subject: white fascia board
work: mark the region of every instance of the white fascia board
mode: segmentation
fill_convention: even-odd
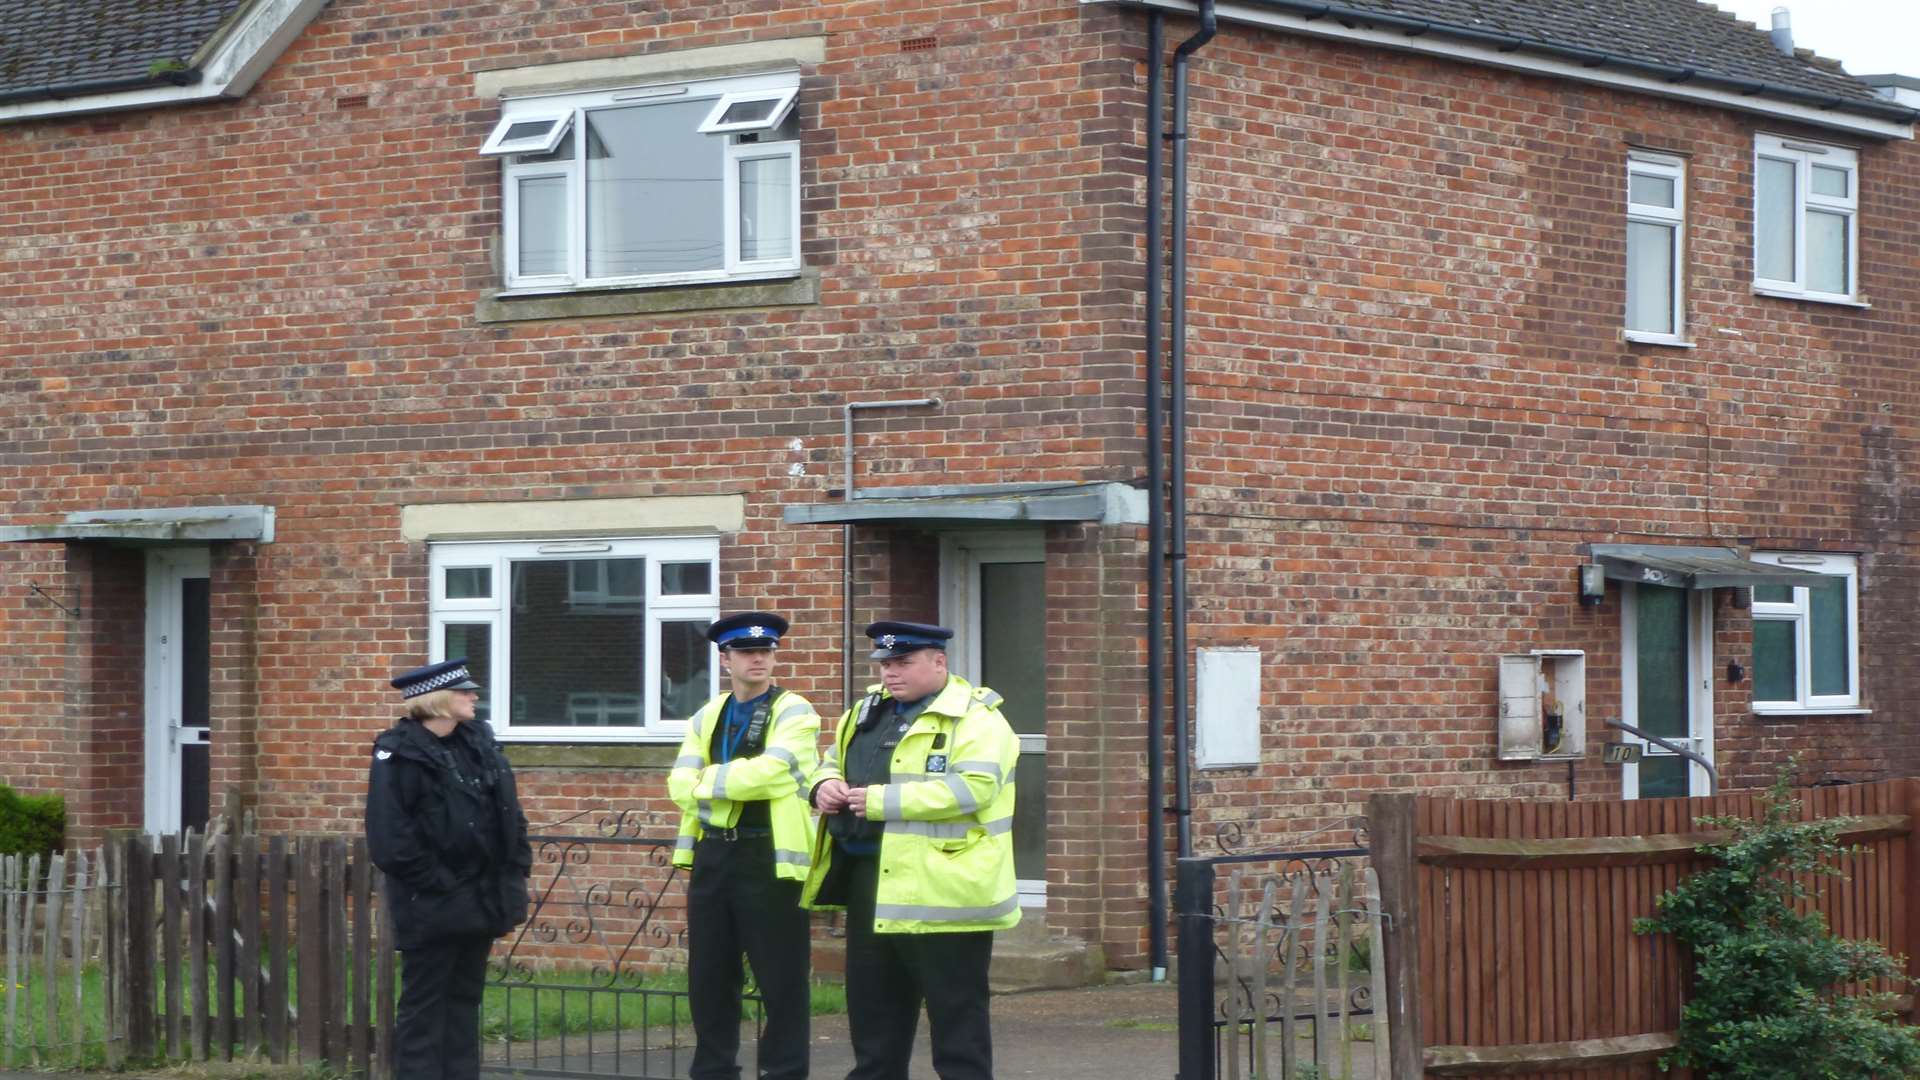
[[[244,96],[326,5],[327,0],[260,0],[228,25],[193,57],[190,65],[203,74],[199,82],[184,86],[167,85],[56,100],[42,100],[0,105],[0,123],[29,119],[159,107]]]
[[[1518,53],[1508,53],[1463,42],[1441,40],[1445,32],[1437,27],[1432,36],[1412,37],[1398,32],[1346,27],[1328,17],[1311,21],[1293,14],[1233,3],[1218,3],[1216,9],[1217,18],[1310,37],[1342,41],[1598,85],[1626,91],[1697,103],[1879,139],[1913,139],[1913,125],[1702,87],[1694,87],[1653,78]],[[1078,0],[1083,5],[1120,5],[1142,7],[1189,15],[1198,11],[1194,0]]]

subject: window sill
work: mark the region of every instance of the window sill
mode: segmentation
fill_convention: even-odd
[[[669,742],[645,743],[502,743],[502,749],[508,761],[516,770],[537,769],[632,769],[669,770],[678,753],[678,739]]]
[[[810,267],[775,278],[690,285],[639,287],[605,290],[515,292],[507,289],[483,297],[476,303],[475,318],[481,324],[700,311],[744,310],[817,304],[819,300],[819,271]]]
[[[1752,709],[1753,715],[1767,717],[1810,717],[1833,716],[1862,716],[1871,715],[1872,709],[1858,707],[1810,708],[1778,707],[1761,707],[1757,706]]]
[[[1825,304],[1863,309],[1869,309],[1873,306],[1866,301],[1822,294],[1812,294],[1791,290],[1755,285],[1752,290],[1754,295],[1783,299]]]
[[[1628,330],[1623,332],[1624,340],[1630,343],[1662,346],[1689,349],[1697,348],[1697,344],[1680,336]]]

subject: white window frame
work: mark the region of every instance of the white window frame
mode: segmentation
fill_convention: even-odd
[[[1859,304],[1858,153],[1853,149],[1764,134],[1756,135],[1753,177],[1754,207],[1752,249],[1756,292],[1793,298],[1852,304]],[[1762,161],[1782,161],[1795,165],[1794,204],[1793,278],[1787,281],[1761,277],[1760,237],[1762,213],[1759,176]],[[1847,291],[1841,294],[1810,289],[1806,259],[1809,209],[1844,216],[1847,226]],[[1810,173],[1815,164],[1846,171],[1849,189],[1845,198],[1813,193]]]
[[[1666,331],[1651,331],[1629,327],[1624,331],[1627,340],[1647,343],[1677,345],[1686,345],[1685,283],[1686,221],[1686,162],[1678,156],[1635,150],[1628,153],[1627,220],[1629,224],[1651,225],[1670,229],[1673,235],[1669,327]],[[1670,207],[1633,202],[1632,181],[1635,176],[1646,176],[1672,181],[1675,194],[1674,205]],[[1631,278],[1634,263],[1631,257],[1631,232],[1628,228],[1629,255],[1625,272]]]
[[[574,117],[571,111],[557,109],[551,113],[502,116],[478,152],[485,156],[506,155],[547,154],[556,148],[571,128]],[[516,125],[546,121],[550,126],[539,135],[511,138],[508,134]]]
[[[1795,625],[1795,699],[1791,701],[1762,701],[1756,697],[1752,705],[1755,713],[1778,714],[1860,711],[1861,694],[1859,664],[1860,626],[1858,588],[1859,561],[1856,555],[1804,552],[1754,552],[1753,561],[1845,578],[1848,628],[1848,693],[1839,695],[1815,695],[1811,693],[1811,619],[1809,590],[1795,586],[1791,603],[1753,601],[1749,607],[1753,620],[1789,621]]]
[[[684,736],[685,720],[661,717],[660,648],[662,624],[673,622],[707,622],[718,617],[718,594],[663,594],[660,568],[664,563],[708,562],[710,584],[718,588],[718,539],[711,536],[446,542],[430,544],[430,661],[444,660],[445,628],[449,625],[488,625],[491,642],[487,698],[493,704],[490,719],[501,741],[570,742],[667,742]],[[516,610],[512,595],[512,563],[530,561],[565,561],[579,559],[641,558],[646,559],[644,655],[634,658],[643,671],[641,723],[610,728],[512,724],[513,709],[501,709],[500,703],[519,703],[523,713],[525,696],[516,694],[512,685],[511,640]],[[492,597],[449,601],[445,596],[445,569],[484,566],[492,568]],[[709,645],[707,697],[719,691],[719,663]]]
[[[799,141],[758,141],[792,115],[799,88],[797,71],[611,89],[585,93],[549,94],[505,99],[488,145],[517,121],[565,114],[574,136],[571,156],[560,160],[538,153],[513,154],[491,150],[501,158],[504,295],[532,295],[592,289],[657,287],[792,277],[802,270],[800,205],[801,165]],[[600,109],[627,108],[652,102],[679,102],[712,99],[715,104],[697,130],[728,142],[723,158],[723,221],[715,224],[725,247],[719,269],[658,274],[592,277],[588,276],[586,168],[588,114]],[[793,238],[787,250],[777,257],[743,261],[739,256],[739,161],[781,157],[792,163]],[[520,182],[553,177],[565,179],[567,196],[564,273],[531,275],[520,273]],[[770,99],[779,103],[766,120],[719,125],[716,118],[737,101]]]

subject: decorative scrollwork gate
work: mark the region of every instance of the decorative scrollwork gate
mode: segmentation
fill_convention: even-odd
[[[1215,836],[1222,855],[1179,860],[1176,911],[1179,922],[1179,1080],[1369,1080],[1385,1076],[1389,1032],[1373,1005],[1383,986],[1378,885],[1364,846],[1319,850],[1242,850],[1238,823],[1226,823]],[[1341,822],[1365,845],[1365,821]],[[1222,868],[1229,872],[1223,890],[1219,879]],[[1224,964],[1226,979],[1216,981]]]
[[[580,812],[534,830],[533,906],[527,922],[497,945],[489,968],[489,991],[503,1004],[504,1021],[484,1031],[486,1072],[508,1076],[626,1078],[666,1080],[681,1076],[693,1050],[684,980],[673,973],[684,968],[686,876],[671,864],[678,819],[645,810],[600,808]],[[749,987],[747,1013],[759,1021],[759,1001]]]

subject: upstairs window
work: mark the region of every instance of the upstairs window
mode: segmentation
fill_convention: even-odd
[[[1856,302],[1857,289],[1858,156],[1854,150],[1765,135],[1756,138],[1754,219],[1755,288],[1762,292],[1821,300]]]
[[[1818,553],[1754,553],[1754,560],[1827,575],[1819,584],[1804,586],[1755,586],[1752,591],[1753,647],[1753,705],[1758,712],[1785,712],[1854,709],[1859,708],[1857,559],[1853,556]]]
[[[1635,151],[1629,155],[1627,197],[1627,250],[1626,327],[1628,339],[1661,343],[1681,343],[1684,335],[1684,274],[1685,162],[1678,157]]]
[[[508,99],[480,152],[502,160],[505,283],[509,290],[541,291],[687,284],[791,275],[800,269],[799,204],[798,75],[793,72],[565,95]]]

